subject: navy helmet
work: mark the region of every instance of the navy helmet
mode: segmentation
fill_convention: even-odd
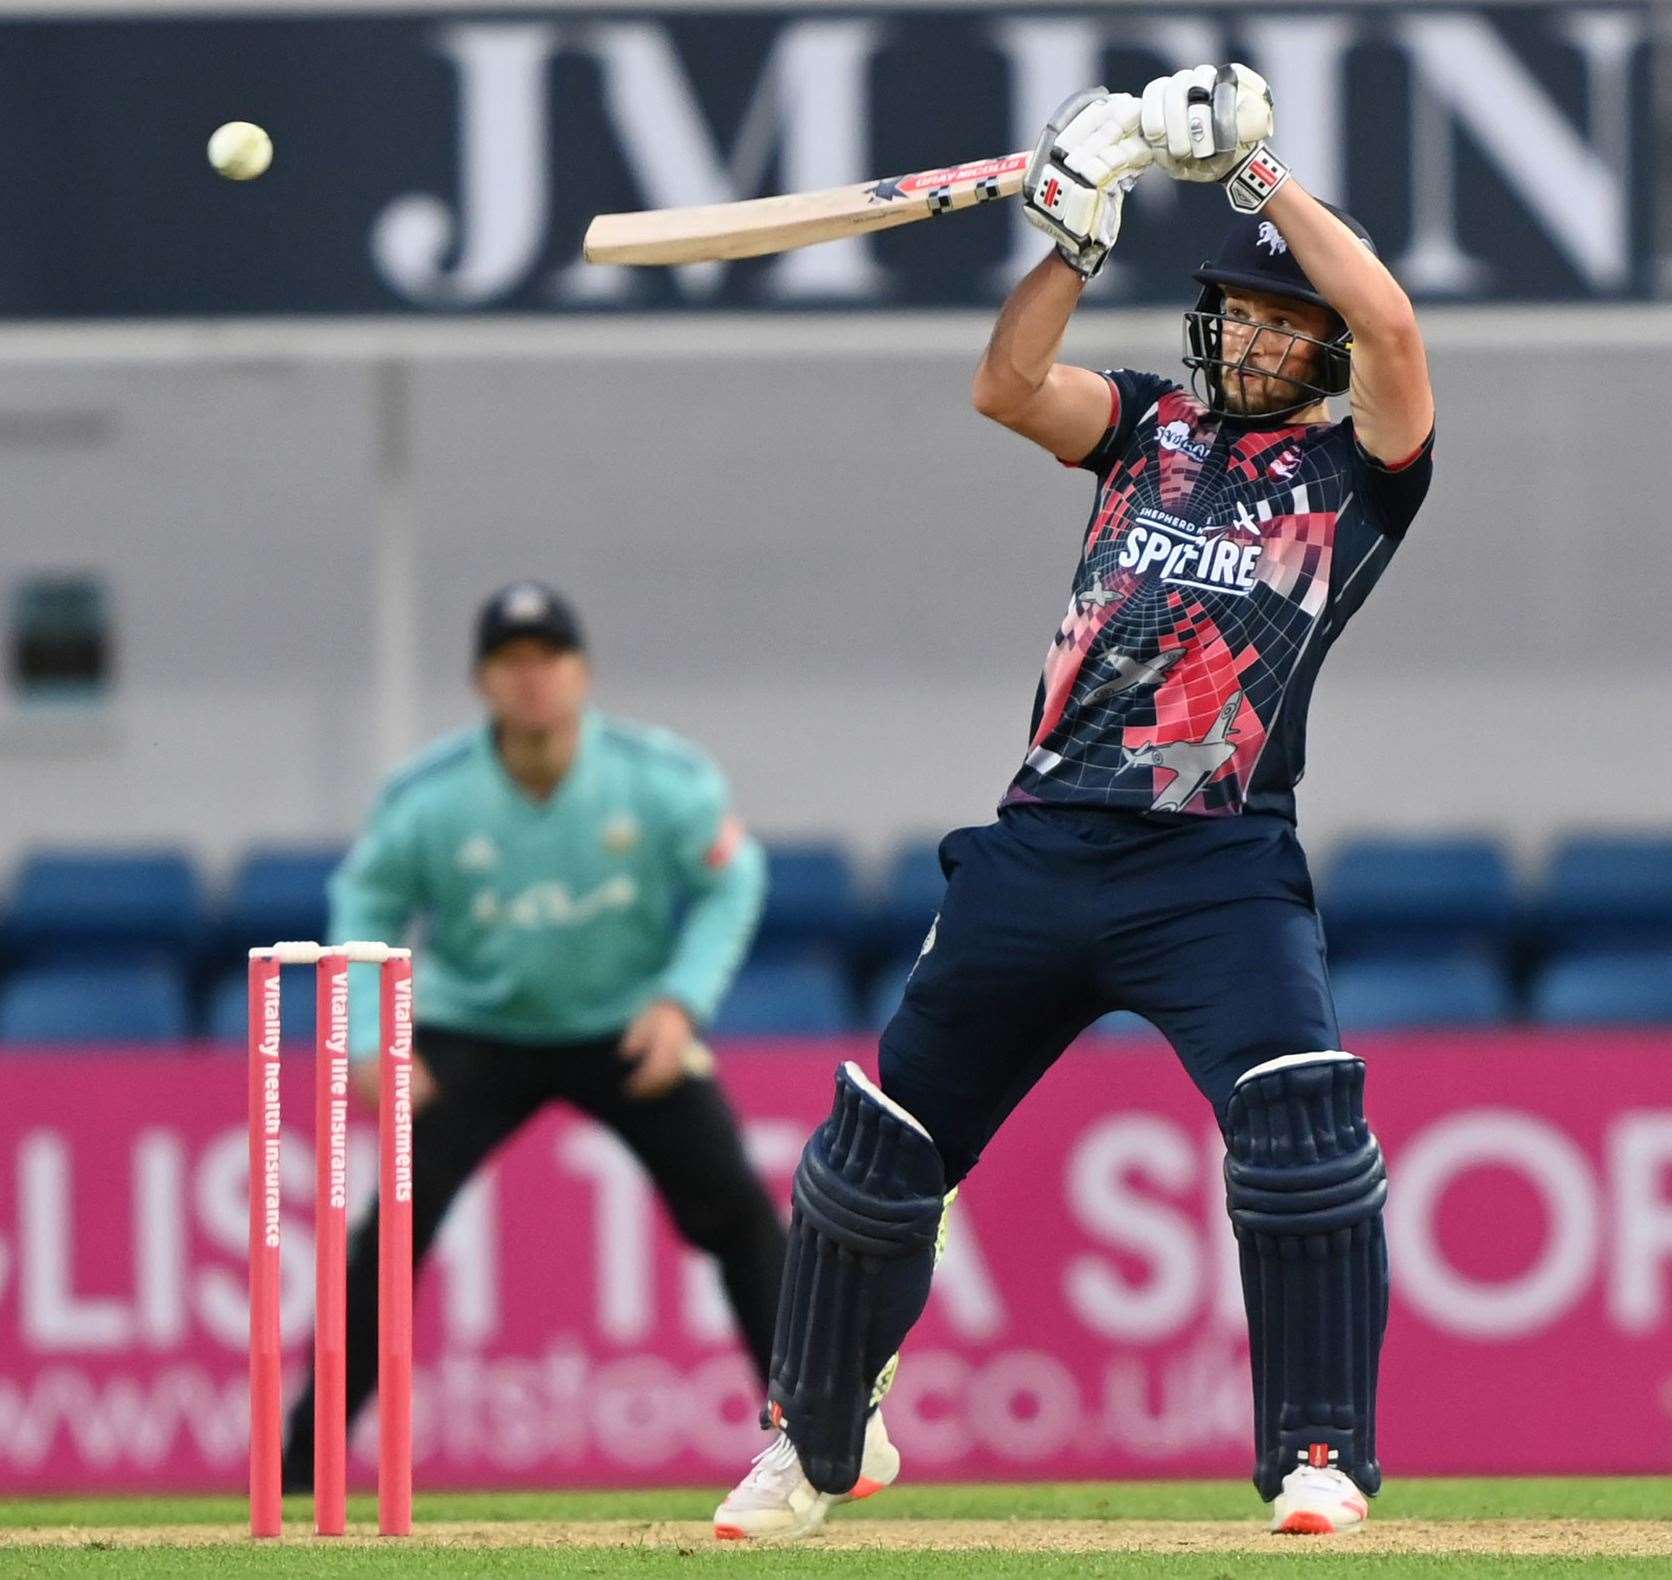
[[[1233,363],[1223,356],[1224,294],[1227,288],[1259,292],[1331,308],[1303,271],[1275,223],[1256,215],[1238,219],[1227,233],[1218,256],[1203,263],[1193,276],[1202,288],[1194,308],[1185,314],[1185,366],[1192,371],[1192,388],[1209,409],[1225,415],[1224,382],[1226,373],[1239,371],[1248,353]],[[1287,407],[1259,415],[1273,418],[1289,415],[1320,399],[1345,393],[1350,383],[1351,334],[1337,314],[1332,333],[1322,341],[1297,331],[1267,330],[1267,334],[1289,333],[1291,352],[1299,344],[1317,344],[1321,349],[1315,381],[1300,380],[1282,372],[1287,353],[1277,375],[1295,387],[1297,398]],[[1377,248],[1360,222],[1340,209],[1325,205],[1374,254]]]

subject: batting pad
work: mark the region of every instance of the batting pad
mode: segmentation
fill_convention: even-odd
[[[1364,1117],[1364,1063],[1350,1054],[1331,1052],[1280,1058],[1246,1072],[1233,1091],[1225,1119],[1227,1204],[1237,1237],[1250,1336],[1255,1408],[1256,1487],[1268,1502],[1278,1494],[1283,1477],[1302,1461],[1345,1470],[1368,1496],[1380,1488],[1381,1474],[1375,1455],[1375,1396],[1379,1354],[1387,1317],[1389,1281],[1382,1217],[1387,1185],[1381,1150]]]
[[[769,1392],[811,1483],[824,1493],[846,1493],[857,1483],[873,1386],[927,1303],[946,1189],[941,1158],[924,1128],[849,1063],[838,1070],[832,1114],[809,1140],[795,1176],[788,1250],[774,1341]]]

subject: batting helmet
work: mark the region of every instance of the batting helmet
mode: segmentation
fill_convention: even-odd
[[[1224,380],[1226,373],[1240,371],[1248,352],[1234,362],[1223,357],[1224,295],[1226,288],[1262,292],[1335,310],[1314,287],[1273,221],[1251,216],[1237,220],[1224,238],[1218,257],[1205,261],[1193,277],[1203,287],[1193,309],[1184,316],[1185,348],[1184,365],[1192,371],[1192,387],[1211,411],[1225,413]],[[1296,344],[1314,344],[1322,347],[1315,383],[1281,375],[1297,390],[1297,399],[1283,409],[1261,414],[1270,417],[1286,416],[1325,397],[1343,394],[1350,384],[1351,333],[1337,313],[1334,332],[1323,340],[1295,331],[1267,330],[1291,335],[1291,351]],[[1333,205],[1325,205],[1374,254],[1374,241],[1358,221]]]

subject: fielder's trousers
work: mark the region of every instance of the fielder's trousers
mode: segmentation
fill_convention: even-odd
[[[419,1268],[454,1197],[490,1153],[550,1101],[567,1101],[614,1131],[642,1163],[686,1242],[714,1256],[748,1350],[764,1383],[769,1365],[785,1240],[774,1206],[746,1161],[736,1120],[719,1086],[711,1079],[690,1077],[658,1099],[632,1100],[622,1090],[632,1066],[617,1051],[618,1039],[534,1048],[420,1026],[414,1048],[436,1081],[438,1092],[415,1116],[413,1126],[413,1258]],[[348,1333],[347,1400],[350,1421],[376,1388],[378,1212],[375,1205],[351,1236],[347,1270]],[[311,1380],[291,1411],[284,1466],[287,1491],[311,1486],[314,1396]],[[539,1256],[538,1244],[518,1247],[519,1255]]]

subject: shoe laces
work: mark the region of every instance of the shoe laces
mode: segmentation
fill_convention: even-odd
[[[1338,1492],[1353,1485],[1351,1478],[1334,1466],[1327,1467],[1299,1466],[1295,1475],[1298,1485]]]
[[[745,1482],[766,1489],[776,1489],[789,1482],[804,1478],[797,1451],[787,1432],[779,1430],[774,1441],[753,1458],[751,1471]]]

